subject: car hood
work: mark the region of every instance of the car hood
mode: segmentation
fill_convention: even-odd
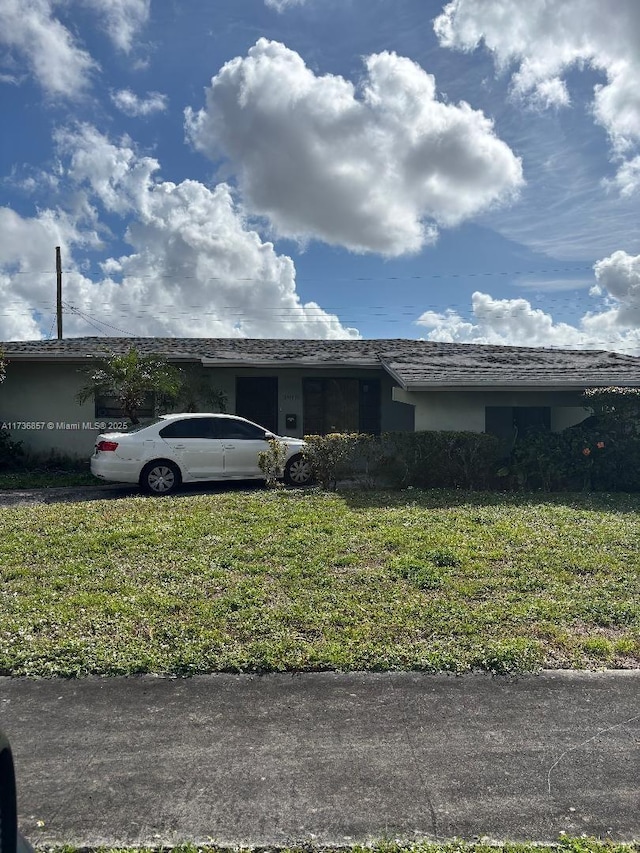
[[[278,440],[286,442],[291,445],[295,445],[302,446],[306,444],[304,440],[298,437],[282,436],[277,436]]]

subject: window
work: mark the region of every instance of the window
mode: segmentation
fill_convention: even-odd
[[[160,436],[165,439],[212,439],[217,437],[215,431],[214,422],[214,418],[190,418],[179,420],[171,421],[167,426],[160,430]]]
[[[526,407],[485,407],[485,432],[492,434],[503,440],[512,440],[517,435],[523,435],[535,432],[550,432],[550,407]]]
[[[95,417],[102,419],[109,418],[122,419],[127,417],[116,397],[101,395],[96,395],[95,400]],[[155,413],[155,401],[153,393],[149,393],[146,398],[138,410],[138,418],[153,418]]]
[[[380,379],[320,378],[303,380],[303,396],[304,430],[305,434],[326,434],[334,432],[352,433],[361,432],[376,434],[380,433]]]
[[[242,440],[265,440],[265,430],[255,425],[230,418],[217,418],[215,421],[216,436],[221,439]]]

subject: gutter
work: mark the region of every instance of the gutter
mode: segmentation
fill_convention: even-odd
[[[632,388],[640,388],[640,380],[632,380],[617,378],[602,380],[584,380],[577,385],[573,380],[570,384],[562,380],[547,380],[543,383],[539,381],[517,381],[496,383],[488,380],[471,384],[468,380],[453,381],[449,380],[437,380],[422,382],[415,381],[399,382],[405,390],[416,390],[422,388],[433,388],[444,389],[453,388],[465,390],[483,390],[498,391],[506,389],[512,390],[519,388],[525,389],[581,391],[589,387],[609,387],[614,386]]]

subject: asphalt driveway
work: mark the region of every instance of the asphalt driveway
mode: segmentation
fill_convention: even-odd
[[[512,680],[484,675],[450,676],[413,673],[218,675],[179,679],[152,677],[59,680],[0,679],[0,720],[12,740],[19,777],[19,807],[22,830],[36,844],[92,846],[158,845],[182,842],[265,845],[308,843],[341,845],[387,837],[407,839],[479,838],[556,841],[561,833],[592,835],[624,841],[640,838],[640,671],[575,672],[549,671]]]

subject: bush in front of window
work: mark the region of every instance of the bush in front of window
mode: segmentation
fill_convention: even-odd
[[[495,486],[499,443],[496,437],[481,433],[441,431],[437,432],[386,433],[381,436],[336,433],[323,436],[304,436],[307,443],[304,453],[314,467],[318,483],[325,488],[336,489],[338,482],[354,478],[365,486],[437,488],[487,489]]]
[[[336,490],[339,481],[353,478],[357,470],[357,449],[361,436],[356,433],[331,433],[327,435],[313,435],[305,436],[306,445],[303,449],[303,454],[313,467],[317,483],[323,488]]]
[[[499,456],[499,441],[495,436],[484,433],[449,431],[421,431],[402,433],[385,433],[380,440],[380,454],[374,469],[375,479],[397,487],[483,489],[493,488],[496,484],[496,469]]]
[[[526,435],[516,441],[508,464],[502,471],[506,482],[513,487],[551,491],[640,491],[640,389],[610,387],[589,389],[582,396],[594,414],[583,422],[560,433]]]

